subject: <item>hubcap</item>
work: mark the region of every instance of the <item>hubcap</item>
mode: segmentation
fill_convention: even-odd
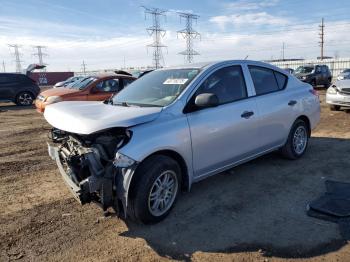
[[[294,151],[299,155],[303,153],[306,147],[307,143],[307,138],[308,140],[306,128],[303,126],[299,126],[295,131],[293,139],[293,143]]]
[[[161,216],[169,210],[173,204],[177,193],[178,187],[178,181],[175,172],[171,170],[168,170],[164,172],[156,179],[151,188],[148,199],[148,206],[150,213],[154,216]]]
[[[18,99],[21,105],[31,105],[33,101],[33,100],[30,94],[26,93],[22,93],[19,97]]]

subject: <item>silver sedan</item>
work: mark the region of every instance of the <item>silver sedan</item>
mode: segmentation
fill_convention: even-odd
[[[156,70],[135,81],[107,102],[62,102],[48,106],[45,112],[45,118],[54,127],[51,136],[56,146],[49,146],[50,155],[54,158],[65,181],[76,197],[82,203],[98,201],[105,210],[110,207],[123,210],[125,216],[142,223],[155,223],[165,218],[173,207],[181,189],[190,190],[191,184],[278,149],[285,158],[298,159],[305,153],[312,129],[318,124],[320,117],[320,106],[318,94],[310,85],[301,81],[281,69],[265,63],[245,60],[235,60],[211,63],[192,64]]]

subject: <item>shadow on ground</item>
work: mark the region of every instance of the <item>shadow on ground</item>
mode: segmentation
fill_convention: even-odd
[[[0,113],[3,112],[12,111],[23,110],[34,109],[35,107],[34,105],[26,106],[18,106],[14,104],[6,103],[5,105],[1,105],[0,108]]]
[[[328,253],[342,247],[347,242],[342,239],[337,225],[306,216],[306,204],[324,192],[324,179],[330,179],[350,182],[347,171],[350,166],[350,140],[330,138],[312,138],[307,152],[302,159],[295,161],[284,160],[276,153],[270,154],[203,181],[194,185],[190,193],[185,193],[180,196],[176,206],[167,218],[159,224],[147,226],[128,224],[129,230],[121,235],[128,237],[145,239],[151,248],[161,255],[181,259],[189,258],[195,251],[210,252],[220,252],[227,253],[262,250],[265,256],[275,256],[287,258],[306,258]]]

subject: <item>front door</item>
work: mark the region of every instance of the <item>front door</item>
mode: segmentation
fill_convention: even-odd
[[[216,107],[201,109],[194,106],[187,115],[191,134],[192,143],[194,174],[197,178],[208,175],[224,169],[233,163],[243,159],[253,154],[257,148],[259,143],[257,120],[258,116],[255,100],[255,98],[249,98],[242,70],[240,66],[229,66],[217,70],[213,73],[202,83],[189,103],[194,103],[195,97],[202,93],[213,93],[219,98],[219,105]]]
[[[120,91],[122,85],[121,81],[117,78],[113,79],[102,80],[97,83],[96,83],[95,87],[92,88],[89,95],[88,96],[88,100],[93,101],[101,101],[105,100],[109,98],[115,93]]]

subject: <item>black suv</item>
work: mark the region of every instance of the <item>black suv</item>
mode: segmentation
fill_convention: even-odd
[[[330,71],[327,65],[307,65],[303,66],[300,66],[295,70],[293,74],[299,79],[304,82],[308,83],[315,87],[316,86],[322,85],[327,88],[330,86],[332,80],[332,76]]]
[[[27,76],[23,74],[7,73],[0,73],[0,101],[10,101],[15,103],[18,105],[31,105],[36,97],[40,93],[40,89],[36,82]]]

